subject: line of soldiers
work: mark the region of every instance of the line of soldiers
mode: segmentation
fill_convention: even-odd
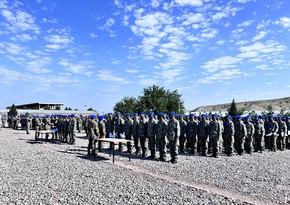
[[[262,152],[266,149],[272,151],[289,149],[290,147],[288,132],[288,128],[290,128],[290,117],[272,116],[265,117],[261,116],[253,117],[248,116],[244,117],[238,116],[232,117],[228,115],[222,118],[218,114],[210,115],[204,114],[200,116],[192,114],[185,116],[181,115],[177,115],[173,112],[168,115],[161,113],[155,114],[151,111],[147,116],[143,111],[139,114],[135,113],[132,116],[128,113],[123,116],[118,112],[114,114],[110,113],[101,117],[99,121],[97,116],[91,116],[89,120],[88,131],[87,131],[90,141],[88,148],[88,155],[92,149],[95,155],[96,145],[98,137],[107,137],[114,136],[119,139],[124,135],[126,140],[134,140],[135,154],[146,157],[149,150],[151,159],[156,158],[156,150],[159,150],[159,161],[165,161],[166,157],[167,149],[169,149],[172,163],[176,163],[178,152],[182,153],[187,152],[188,154],[206,156],[209,154],[213,157],[217,157],[223,153],[229,157],[235,152],[239,155],[246,153],[250,154],[253,152]],[[132,152],[132,146],[127,143],[127,152]],[[99,143],[99,152],[103,148]],[[122,151],[122,146],[119,144],[119,151]]]

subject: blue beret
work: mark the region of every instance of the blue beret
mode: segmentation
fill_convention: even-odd
[[[172,112],[169,113],[169,115],[175,115],[176,113],[172,111]]]
[[[154,115],[154,112],[150,111],[152,112],[149,112],[149,115]]]
[[[98,117],[95,115],[91,115],[90,118],[92,119],[96,119]]]
[[[141,111],[143,112],[140,112],[141,116],[143,114],[144,116],[145,112]]]
[[[240,115],[236,115],[235,118],[237,119],[241,119],[241,116]]]
[[[100,121],[104,119],[104,116],[102,115],[100,116],[99,117],[98,119],[100,120]]]
[[[271,119],[275,117],[273,115],[270,115],[267,117]]]
[[[158,116],[164,116],[164,115],[161,111],[160,113],[159,111]]]
[[[125,115],[126,117],[130,117],[131,116],[130,113],[126,113]]]

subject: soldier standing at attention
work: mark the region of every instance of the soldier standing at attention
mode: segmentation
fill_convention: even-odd
[[[194,114],[190,114],[189,117],[189,121],[187,123],[186,134],[188,143],[188,149],[189,153],[195,155],[196,153],[197,136],[198,130],[198,123],[195,119],[195,118]]]
[[[91,117],[90,115],[90,120],[88,122],[88,132],[89,138],[88,151],[88,155],[92,154],[95,155],[96,153],[96,144],[98,140],[99,134],[99,129],[97,120],[97,116],[96,115],[92,115]]]
[[[256,119],[255,117],[254,123],[254,127],[255,131],[254,136],[254,151],[256,152],[260,151],[261,154],[263,152],[265,148],[264,141],[265,131],[263,123],[261,123],[262,119],[262,118],[257,117]]]
[[[132,140],[132,136],[133,120],[131,118],[130,112],[129,114],[128,112],[125,116],[126,118],[124,123],[124,127],[125,139],[128,140]],[[132,152],[132,145],[129,141],[127,144],[127,152],[130,153]]]
[[[35,132],[36,130],[35,135],[35,139],[36,141],[39,137],[40,133],[37,132],[40,131],[42,127],[41,126],[41,121],[37,116],[35,119]]]
[[[139,124],[138,113],[134,113],[133,116],[132,132],[133,140],[134,140],[134,144],[136,152],[136,155],[140,155],[141,154],[140,147],[140,140],[138,128]]]
[[[290,117],[288,116],[286,116],[286,121],[287,129],[288,133],[287,131],[286,144],[286,148],[289,149],[290,147]]]
[[[239,155],[243,155],[244,149],[244,141],[247,134],[247,130],[246,127],[241,118],[242,117],[238,115],[236,116],[235,117],[236,121],[235,126],[234,145],[235,149],[238,154]]]
[[[265,139],[267,138],[268,143],[268,147],[270,150],[275,152],[277,148],[277,144],[276,143],[279,127],[278,128],[278,124],[275,120],[274,122],[274,118],[271,114],[271,116],[268,116],[268,119],[266,123],[265,121]]]
[[[218,116],[214,114],[213,116],[212,114],[212,120],[209,125],[209,143],[211,147],[212,153],[212,157],[216,157],[217,158],[219,154],[219,144],[221,132],[221,127],[219,121],[217,120]]]
[[[184,153],[185,149],[186,135],[187,123],[184,119],[184,117],[181,113],[179,116],[178,114],[178,118],[180,125],[180,127],[181,131],[179,139],[180,153]]]
[[[103,115],[101,116],[99,116],[99,124],[98,122],[99,130],[99,138],[105,138],[106,136],[106,130],[105,119]],[[103,142],[102,144],[99,140],[98,145],[98,151],[101,152],[102,152],[103,146]]]
[[[46,118],[45,117],[43,122],[44,124],[44,129],[46,130],[50,130],[51,128],[51,124],[50,119],[51,115],[49,113],[48,115],[47,113]],[[47,132],[46,137],[46,141],[48,141],[49,134]]]
[[[208,140],[209,132],[209,121],[207,120],[207,116],[206,114],[202,114],[201,117],[201,121],[199,122],[198,133],[198,142],[201,153],[202,156],[206,156]]]
[[[138,130],[140,141],[142,153],[142,157],[146,157],[147,153],[148,145],[148,140],[146,134],[147,136],[147,120],[145,116],[145,113],[143,112],[140,113],[139,121]]]
[[[278,128],[277,144],[277,148],[282,151],[284,151],[286,146],[286,141],[288,130],[287,131],[287,126],[285,122],[285,118],[283,122],[283,120],[281,116],[279,116],[278,119],[278,124],[279,130]]]
[[[178,145],[180,133],[180,125],[178,120],[176,119],[175,118],[175,112],[170,112],[169,117],[170,118],[168,124],[167,134],[167,138],[169,143],[170,154],[171,156],[171,160],[170,160],[172,164],[173,164],[177,163],[178,149]]]
[[[234,123],[233,124],[231,116],[227,115],[224,118],[224,124],[223,122],[224,131],[222,137],[223,135],[223,142],[225,153],[227,156],[231,156],[233,151],[234,136],[235,132]]]
[[[150,156],[151,159],[155,159],[156,155],[156,126],[157,122],[154,117],[154,112],[149,112],[149,119],[147,123],[147,134],[149,142]]]
[[[253,148],[253,136],[255,132],[255,130],[254,125],[250,121],[250,117],[248,116],[244,118],[244,122],[246,127],[247,133],[246,138],[245,136],[244,148],[246,153],[251,154],[252,154]]]
[[[116,137],[117,139],[121,139],[121,134],[125,133],[124,132],[123,128],[124,124],[124,119],[122,119],[120,112],[116,112],[115,115],[115,120],[114,125],[115,123],[115,129]],[[122,151],[122,143],[119,143],[119,146],[118,151]]]
[[[108,113],[106,121],[106,133],[107,133],[106,137],[109,138],[110,136],[110,132],[111,134],[111,135],[115,135],[115,127],[114,122],[113,115],[112,113]]]
[[[167,125],[168,125],[164,118],[164,114],[160,112],[158,115],[158,119],[156,131],[157,139],[157,143],[159,151],[159,160],[161,161],[165,161],[166,159],[166,143]]]

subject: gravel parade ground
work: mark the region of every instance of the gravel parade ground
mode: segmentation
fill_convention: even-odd
[[[34,140],[34,131],[31,130],[30,134],[25,134],[25,130],[13,130],[9,128],[0,128],[0,204],[105,204],[245,204],[290,204],[290,150],[284,151],[256,153],[249,155],[239,156],[235,155],[231,157],[223,156],[216,158],[196,156],[192,156],[185,154],[179,155],[178,164],[173,164],[133,155],[130,163],[128,159],[128,154],[116,152],[115,163],[112,163],[112,159],[107,150],[96,157],[87,156],[87,140],[84,134],[77,134],[76,145],[70,145],[56,141]]]

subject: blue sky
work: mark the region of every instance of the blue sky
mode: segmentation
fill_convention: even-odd
[[[111,112],[115,103],[125,96],[137,97],[142,94],[143,88],[155,84],[171,90],[178,89],[182,96],[186,109],[193,109],[199,106],[221,103],[229,103],[233,98],[237,101],[245,101],[284,97],[288,97],[290,88],[290,11],[290,1],[270,0],[144,0],[137,1],[127,0],[26,0],[20,1],[0,0],[0,108],[5,108],[13,103],[18,104],[34,102],[60,102],[71,108],[82,110],[92,107],[100,112]]]

